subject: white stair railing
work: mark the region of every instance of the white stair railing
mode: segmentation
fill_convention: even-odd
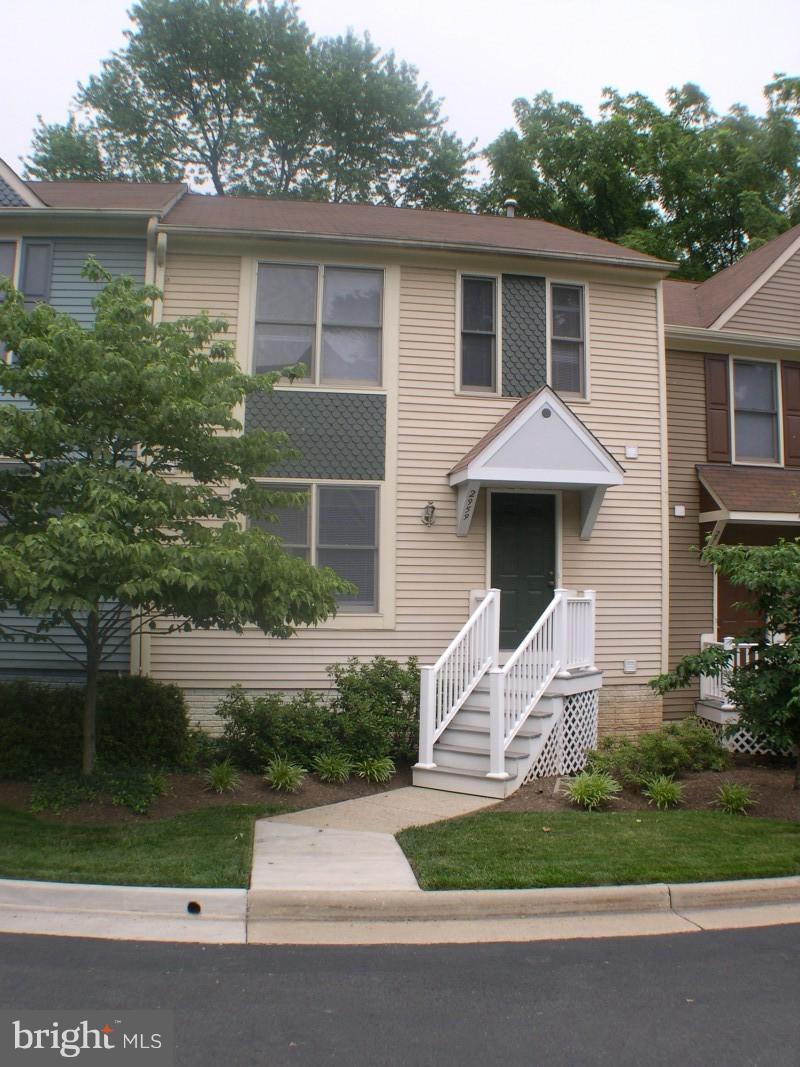
[[[490,769],[488,778],[508,778],[505,768],[505,752],[555,676],[566,669],[568,624],[567,613],[568,590],[557,589],[553,599],[521,644],[502,668],[493,669],[490,673]]]
[[[735,707],[731,702],[729,692],[730,673],[733,667],[746,667],[758,659],[758,644],[748,642],[737,642],[733,637],[728,637],[721,641],[716,641],[704,635],[701,639],[701,649],[712,647],[718,647],[734,653],[730,666],[722,671],[718,676],[700,675],[700,699],[706,701],[719,704],[724,710],[731,710]]]
[[[464,626],[433,666],[422,666],[421,671],[419,767],[434,767],[433,746],[488,669],[497,664],[499,648],[499,622],[500,592],[496,589],[490,589]]]
[[[567,643],[566,668],[570,670],[594,668],[595,609],[596,597],[594,590],[584,590],[579,594],[569,593],[566,602],[567,628]]]

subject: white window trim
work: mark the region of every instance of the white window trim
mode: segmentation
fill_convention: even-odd
[[[394,510],[391,496],[386,489],[387,483],[370,480],[266,477],[257,479],[258,483],[267,486],[307,486],[311,488],[309,504],[310,554],[312,562],[316,562],[317,487],[337,487],[368,488],[377,490],[377,511],[376,520],[378,536],[377,547],[378,558],[377,573],[377,605],[375,610],[350,610],[346,607],[338,609],[337,615],[317,624],[315,630],[358,630],[395,629],[395,565]]]
[[[253,259],[251,278],[251,303],[249,319],[249,349],[248,368],[251,375],[255,374],[255,334],[257,299],[258,273],[260,265],[317,269],[317,284],[314,332],[313,372],[311,376],[297,380],[296,386],[306,389],[349,392],[356,391],[385,391],[386,371],[386,302],[387,280],[385,267],[373,264],[320,260],[310,261],[285,259],[271,256],[258,256]],[[374,382],[363,379],[338,379],[322,380],[322,345],[324,285],[325,269],[367,270],[381,275],[381,292],[380,323],[377,328],[380,333],[378,381]]]
[[[456,332],[455,386],[454,390],[456,395],[473,397],[489,397],[502,396],[502,274],[491,271],[475,271],[459,270],[456,273],[456,295],[455,310]],[[462,330],[463,278],[472,278],[494,280],[495,287],[495,388],[462,385]]]
[[[577,393],[555,391],[568,403],[589,403],[591,398],[590,383],[590,345],[589,306],[590,288],[588,283],[569,278],[546,276],[546,342],[547,364],[547,382],[553,389],[552,363],[552,286],[566,286],[580,289],[582,294],[583,340],[583,392]]]
[[[785,466],[783,431],[783,406],[781,360],[769,357],[745,355],[734,355],[728,354],[729,410],[728,414],[731,463],[736,465],[775,468]],[[776,384],[776,408],[778,456],[776,460],[738,459],[736,455],[736,444],[735,421],[736,414],[735,395],[735,362],[754,363],[768,363],[774,367]]]

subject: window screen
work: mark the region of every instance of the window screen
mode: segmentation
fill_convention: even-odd
[[[462,387],[494,389],[496,380],[496,323],[496,284],[493,278],[466,277],[462,277],[461,380]]]
[[[283,492],[306,493],[305,506],[297,508],[288,506],[271,508],[271,512],[277,521],[262,519],[253,519],[253,524],[278,537],[283,541],[283,547],[289,554],[306,559],[310,559],[309,520],[310,487],[302,485],[282,485],[273,487]]]
[[[382,274],[378,271],[344,268],[326,268],[324,272],[322,331],[322,381],[346,380],[379,383],[380,376]]]
[[[555,391],[583,395],[585,391],[585,357],[583,291],[581,286],[551,285],[551,384]]]
[[[24,294],[26,308],[32,307],[35,303],[48,300],[50,292],[50,282],[52,258],[52,245],[48,243],[34,242],[25,242],[22,266],[22,274],[20,288]]]
[[[356,593],[339,598],[340,606],[354,610],[375,610],[377,606],[377,568],[378,554],[377,531],[377,489],[322,485],[318,489],[317,565],[330,567],[357,587]]]
[[[734,420],[736,459],[766,462],[778,462],[778,440],[776,365],[770,363],[734,361]]]
[[[318,272],[317,267],[287,266],[260,264],[258,272],[256,307],[254,365],[255,373],[263,373],[282,369],[300,362],[305,365],[308,376],[313,376],[313,371]]]

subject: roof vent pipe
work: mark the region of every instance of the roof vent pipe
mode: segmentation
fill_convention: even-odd
[[[518,201],[513,198],[507,198],[503,204],[508,218],[515,218],[515,211],[518,206]]]

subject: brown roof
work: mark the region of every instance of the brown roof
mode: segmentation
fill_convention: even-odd
[[[721,508],[731,512],[797,513],[800,517],[800,469],[772,468],[761,466],[738,466],[722,464],[702,464],[697,466],[697,472],[701,481]]]
[[[280,236],[320,236],[406,243],[442,247],[465,247],[522,253],[577,256],[625,265],[671,269],[672,265],[637,251],[540,220],[360,204],[334,204],[323,202],[189,194],[181,199],[167,214],[163,222],[171,227],[270,234]]]
[[[448,473],[452,475],[468,467],[471,461],[481,454],[492,441],[512,422],[519,416],[542,391],[547,386],[542,386],[519,401],[467,452]]]
[[[25,184],[48,206],[55,208],[89,210],[93,209],[125,211],[130,210],[146,210],[158,213],[166,209],[188,187],[182,183],[63,181],[46,182],[42,181],[32,181]]]
[[[757,280],[800,236],[800,225],[796,225],[765,244],[743,256],[738,262],[714,275],[702,283],[690,283],[667,279],[664,286],[665,321],[669,324],[707,328]]]

